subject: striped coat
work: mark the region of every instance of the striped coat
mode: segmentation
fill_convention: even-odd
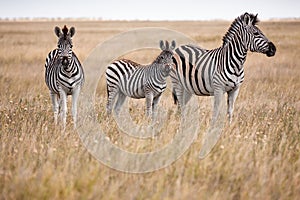
[[[73,45],[71,39],[75,33],[75,28],[71,27],[69,31],[65,25],[61,32],[60,27],[55,27],[55,33],[58,38],[58,48],[51,51],[48,55],[46,59],[45,68],[45,82],[49,89],[53,107],[55,124],[57,124],[58,113],[60,113],[64,129],[66,125],[67,107],[67,96],[72,94],[72,114],[74,123],[74,127],[76,127],[77,113],[77,104],[79,94],[84,82],[84,73],[83,68],[79,60],[75,54],[72,50]]]

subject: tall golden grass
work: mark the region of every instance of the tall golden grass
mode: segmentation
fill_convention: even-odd
[[[82,62],[96,45],[119,33],[139,27],[164,27],[179,31],[193,38],[204,48],[215,48],[221,45],[221,40],[230,25],[228,21],[160,22],[141,21],[137,22],[115,21],[86,21],[12,22],[0,21],[0,178],[0,199],[7,199],[297,199],[300,195],[300,70],[299,62],[300,42],[300,21],[279,21],[261,22],[259,26],[264,33],[277,46],[277,54],[272,59],[256,53],[249,53],[245,65],[246,77],[235,105],[234,119],[232,125],[227,125],[219,141],[208,157],[203,160],[198,160],[198,154],[201,147],[202,137],[209,125],[211,100],[206,97],[198,97],[202,121],[198,138],[181,158],[166,168],[146,174],[135,174],[123,173],[107,167],[95,160],[82,145],[77,133],[73,131],[69,116],[66,134],[62,133],[59,127],[54,127],[51,103],[48,90],[44,82],[44,64],[47,53],[56,46],[57,39],[53,32],[54,26],[75,26],[74,50]],[[179,122],[169,91],[165,93],[160,103],[169,110],[170,117],[160,136],[154,141],[142,142],[131,140],[118,131],[116,124],[105,116],[105,83],[102,79],[97,90],[97,100],[98,118],[108,135],[115,144],[125,147],[132,143],[131,149],[141,150],[154,148],[168,142]],[[136,121],[144,112],[144,101],[130,101],[131,114]],[[141,63],[148,63],[155,57],[156,51],[147,54],[139,53],[127,56]]]

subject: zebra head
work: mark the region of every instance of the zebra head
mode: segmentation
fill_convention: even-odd
[[[173,51],[175,48],[176,44],[174,40],[171,42],[171,46],[170,46],[168,41],[165,41],[165,44],[161,39],[160,44],[160,48],[162,51],[158,57],[157,56],[156,63],[159,63],[157,64],[162,65],[162,71],[164,75],[164,76],[168,76],[172,68],[173,64],[173,59],[172,59],[174,54]]]
[[[57,43],[58,50],[58,54],[62,65],[66,67],[67,66],[68,66],[71,60],[72,56],[72,48],[73,46],[72,41],[72,37],[74,36],[75,32],[75,28],[73,27],[71,27],[69,31],[67,27],[65,25],[62,30],[58,27],[56,26],[54,30],[58,38],[58,45]]]
[[[276,51],[276,48],[274,44],[270,41],[268,39],[257,26],[256,26],[259,21],[256,15],[246,13],[240,17],[242,21],[242,25],[247,37],[245,38],[248,38],[244,40],[247,49],[248,49],[253,52],[257,52],[266,54],[269,57],[274,56]]]

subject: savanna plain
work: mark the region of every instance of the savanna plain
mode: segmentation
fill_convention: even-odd
[[[47,53],[56,47],[57,39],[53,31],[55,26],[73,26],[77,29],[73,39],[74,49],[82,64],[97,45],[120,33],[141,27],[162,27],[178,31],[192,38],[202,47],[209,49],[219,47],[222,43],[222,39],[232,22],[227,21],[182,21],[178,22],[124,21],[0,21],[0,199],[296,199],[300,197],[300,69],[299,61],[300,43],[300,21],[261,21],[258,26],[277,47],[276,56],[269,58],[261,54],[249,52],[245,66],[245,79],[235,105],[234,118],[231,124],[226,123],[224,130],[218,142],[210,154],[204,159],[199,159],[198,155],[202,145],[202,138],[209,126],[211,114],[212,97],[198,97],[199,121],[191,122],[199,124],[198,136],[187,151],[172,164],[162,169],[147,173],[134,174],[117,171],[106,166],[96,160],[83,145],[79,136],[73,128],[70,112],[68,114],[68,124],[64,132],[54,124],[51,102],[48,89],[44,81],[44,64]],[[105,114],[106,92],[105,77],[100,75],[96,95],[95,107],[97,112],[97,119],[112,143],[129,151],[146,152],[167,145],[180,125],[180,117],[176,107],[173,103],[169,89],[164,93],[159,106],[167,112],[162,129],[157,136],[144,140],[131,138],[118,129],[116,122]],[[147,123],[144,118],[145,100],[130,100],[128,105],[133,119],[138,123]],[[156,49],[136,52],[123,56],[144,64],[151,62],[160,51]]]

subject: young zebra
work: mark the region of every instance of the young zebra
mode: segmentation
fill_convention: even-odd
[[[48,55],[46,59],[45,68],[45,81],[50,91],[50,94],[53,106],[55,124],[57,124],[57,117],[60,110],[61,119],[63,123],[64,129],[66,124],[67,106],[67,95],[72,95],[72,113],[74,124],[74,128],[76,127],[77,105],[77,100],[82,86],[84,82],[84,72],[81,64],[74,52],[72,50],[73,45],[72,42],[72,38],[75,33],[75,28],[71,27],[69,31],[65,25],[61,32],[60,27],[55,27],[54,31],[58,39],[57,49],[52,50]]]
[[[126,99],[126,96],[137,99],[142,98],[146,98],[146,115],[153,118],[153,114],[159,101],[160,97],[162,93],[166,88],[166,78],[168,77],[173,64],[172,58],[173,54],[172,50],[175,48],[175,41],[173,41],[170,47],[168,41],[164,44],[164,42],[160,40],[160,48],[162,51],[158,57],[149,65],[141,65],[130,60],[124,59],[118,60],[109,65],[106,71],[107,91],[108,98],[107,103],[107,113],[111,115],[113,104],[117,95],[119,95],[114,109],[116,114],[118,115],[121,107]]]
[[[179,104],[179,107],[183,107],[190,99],[192,94],[200,96],[214,96],[214,103],[213,122],[215,121],[219,113],[218,113],[222,96],[226,92],[228,95],[228,112],[229,122],[232,121],[233,106],[239,91],[240,86],[244,79],[244,68],[243,66],[246,60],[247,51],[257,52],[265,54],[269,57],[275,55],[276,49],[273,43],[268,40],[256,25],[258,20],[256,15],[245,13],[234,20],[223,39],[223,44],[221,47],[211,50],[207,50],[196,46],[188,45],[184,45],[179,47],[175,50],[174,57],[175,70],[172,70],[170,74],[172,81],[174,102]]]

